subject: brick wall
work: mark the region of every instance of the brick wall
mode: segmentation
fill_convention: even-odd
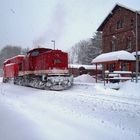
[[[130,52],[131,52],[135,51],[136,41],[135,30],[136,26],[136,14],[133,12],[124,8],[120,7],[116,9],[115,9],[110,17],[106,22],[103,28],[103,53],[114,51],[122,50],[126,50]],[[140,50],[140,15],[138,15],[138,50]]]

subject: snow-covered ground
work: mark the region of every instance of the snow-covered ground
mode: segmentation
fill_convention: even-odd
[[[140,140],[140,83],[126,82],[120,85],[120,90],[114,90],[107,87],[108,86],[104,87],[103,83],[93,83],[94,79],[88,75],[82,75],[82,76],[75,78],[75,83],[72,88],[62,91],[48,91],[19,86],[15,85],[7,84],[0,82],[0,140],[64,140],[131,140]]]

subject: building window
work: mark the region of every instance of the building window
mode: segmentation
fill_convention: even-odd
[[[130,26],[133,27],[134,25],[134,18],[132,18],[130,22]]]
[[[124,24],[123,20],[119,20],[118,22],[117,20],[117,29],[123,28]]]
[[[112,26],[110,26],[109,29],[110,32],[114,31],[113,30]]]
[[[127,49],[131,49],[132,45],[132,41],[131,36],[129,36],[126,41],[126,45]]]
[[[113,35],[112,37],[111,44],[111,51],[115,51],[116,49],[116,42],[117,44],[116,40],[117,42],[117,37]]]
[[[115,40],[112,40],[111,43],[111,51],[115,51],[116,45],[115,47],[116,43],[115,45]]]
[[[122,63],[121,66],[121,71],[128,71],[128,63]]]
[[[115,70],[115,64],[110,64],[110,68],[109,71],[112,72]]]

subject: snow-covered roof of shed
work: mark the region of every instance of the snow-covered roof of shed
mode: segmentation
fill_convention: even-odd
[[[131,53],[136,56],[136,52]],[[137,54],[140,55],[140,51],[138,51]]]
[[[69,68],[75,68],[79,69],[80,67],[84,67],[86,69],[91,70],[95,69],[94,70],[96,69],[96,65],[92,64],[93,65],[89,65],[75,64],[69,64]],[[102,70],[102,65],[98,65],[97,69],[100,70]]]
[[[118,51],[106,53],[102,54],[98,56],[94,59],[93,58],[92,63],[100,63],[112,61],[125,60],[132,61],[136,60],[136,59],[133,54],[130,53],[126,51],[121,50],[123,51]]]

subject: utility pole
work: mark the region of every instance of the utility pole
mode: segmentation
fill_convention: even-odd
[[[136,10],[136,29],[135,27],[136,33],[136,83],[138,83],[138,78],[139,66],[138,53],[138,14]]]
[[[53,41],[54,47],[54,51],[55,49],[55,40],[51,40],[52,43]]]

